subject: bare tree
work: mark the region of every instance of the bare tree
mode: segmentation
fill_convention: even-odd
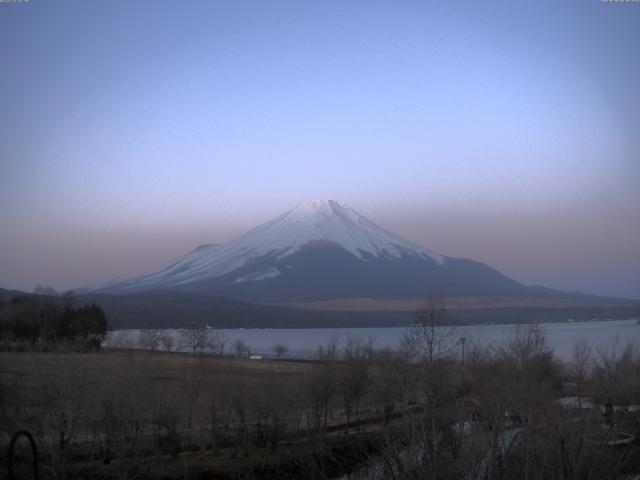
[[[86,370],[82,362],[78,362],[76,356],[70,356],[63,359],[56,375],[45,375],[39,357],[34,357],[39,379],[38,396],[42,401],[40,405],[44,410],[37,415],[42,424],[42,437],[49,454],[51,469],[55,476],[64,480],[67,476],[70,444],[79,433],[83,407],[86,399],[86,392],[84,386],[86,382]]]
[[[136,348],[136,337],[132,335],[130,331],[121,330],[112,332],[108,337],[107,342],[107,346],[118,349],[132,349]]]
[[[338,354],[338,340],[335,336],[331,336],[331,338],[327,341],[326,345],[320,345],[317,350],[316,356],[318,360],[323,361],[333,361],[337,360]]]
[[[337,392],[337,339],[333,336],[328,342],[326,346],[321,346],[318,348],[317,357],[319,364],[307,374],[306,391],[310,408],[307,418],[308,428],[314,428],[318,430],[327,426],[334,397]]]
[[[185,447],[189,447],[195,427],[195,417],[199,402],[203,393],[206,370],[206,358],[201,357],[194,358],[185,358],[183,364],[183,370],[181,378],[181,384],[186,407],[184,412],[185,426],[185,433],[184,437],[185,443]]]
[[[542,355],[552,355],[552,351],[548,343],[544,332],[537,323],[529,323],[531,324],[519,325],[516,327],[511,335],[499,349],[502,355],[515,362],[517,366],[521,368],[529,364],[529,362]]]
[[[162,336],[161,331],[154,329],[144,329],[139,332],[138,339],[138,344],[144,349],[152,351],[156,351],[159,347]]]
[[[185,328],[181,329],[179,343],[181,349],[191,350],[194,354],[198,352],[203,353],[209,344],[209,330],[204,326],[199,325],[194,322],[190,321],[185,323]]]
[[[346,345],[344,353],[344,360],[340,370],[339,385],[340,393],[342,394],[346,417],[348,425],[354,415],[357,422],[360,415],[360,409],[362,400],[370,385],[372,380],[369,370],[369,360],[373,354],[373,341],[363,342],[357,339],[349,338]]]
[[[163,348],[166,352],[170,352],[172,350],[173,346],[173,337],[169,335],[164,335],[160,338],[160,342]]]
[[[288,348],[286,344],[282,343],[278,343],[272,346],[272,350],[276,356],[277,358],[281,358],[288,352]]]
[[[640,350],[635,344],[629,343],[626,347],[619,349],[617,344],[609,351],[600,351],[594,362],[592,380],[594,384],[597,399],[602,403],[611,403],[619,405],[640,405]]]
[[[277,446],[288,426],[287,418],[291,408],[292,400],[296,397],[286,383],[282,382],[275,370],[270,369],[269,373],[261,377],[258,389],[252,389],[253,395],[250,396],[250,410],[253,421],[253,444],[259,448],[269,447],[271,453],[275,453]]]
[[[373,398],[377,407],[383,411],[385,418],[385,426],[390,422],[391,415],[395,408],[397,403],[403,400],[406,393],[407,384],[405,373],[408,367],[401,355],[392,350],[386,349],[377,353],[373,362],[374,372],[372,376],[373,383],[372,388]]]
[[[583,340],[574,345],[571,360],[568,366],[569,373],[572,379],[579,385],[584,383],[591,369],[592,357],[592,349],[589,343]]]
[[[425,303],[416,313],[416,322],[403,337],[403,347],[417,357],[423,360],[430,362],[449,356],[456,342],[455,327],[447,321],[446,305],[444,300],[440,298],[428,298]]]
[[[219,330],[215,330],[210,333],[208,341],[208,345],[214,356],[220,357],[224,357],[225,350],[228,340],[226,336],[223,331]]]
[[[248,354],[250,350],[249,346],[242,339],[238,339],[234,342],[233,347],[234,351],[236,352],[236,356],[239,358],[246,357]]]
[[[211,447],[212,454],[215,455],[219,454],[220,440],[223,435],[223,427],[228,423],[230,412],[227,403],[223,400],[233,392],[233,385],[226,381],[221,382],[217,381],[209,391],[203,401],[205,409],[204,412],[204,417],[206,421],[205,432]],[[220,378],[209,374],[206,379],[211,382]]]
[[[244,388],[236,388],[233,394],[227,397],[229,404],[229,409],[232,413],[234,421],[232,422],[233,428],[236,438],[236,446],[241,449],[245,457],[249,457],[250,445],[250,434],[248,408],[250,401],[247,393]]]
[[[150,363],[152,356],[140,354],[131,350],[125,358],[126,362],[123,368],[119,369],[118,374],[108,386],[98,405],[94,417],[93,436],[100,446],[99,450],[104,463],[109,463],[113,465],[118,479],[125,480],[138,479],[157,461],[158,451],[149,451],[149,441],[153,436],[154,419],[157,415],[159,404],[162,397],[157,390],[158,385],[154,384],[151,391],[145,380],[151,377],[153,367]]]

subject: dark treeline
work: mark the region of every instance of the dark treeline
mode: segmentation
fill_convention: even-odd
[[[5,303],[0,303],[0,344],[3,349],[16,350],[47,350],[65,348],[87,350],[100,348],[107,332],[108,324],[106,316],[101,307],[93,303],[77,306],[72,294],[59,295],[51,288],[37,287],[33,293],[12,297]]]

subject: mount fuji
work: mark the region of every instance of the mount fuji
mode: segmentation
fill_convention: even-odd
[[[333,200],[308,200],[280,216],[251,230],[240,237],[220,245],[203,245],[157,270],[131,279],[113,281],[84,288],[84,292],[105,293],[121,295],[161,289],[230,297],[258,302],[288,302],[351,298],[421,298],[429,295],[446,296],[516,296],[541,294],[540,289],[524,286],[484,264],[470,260],[447,257],[404,239],[377,225],[354,210]]]

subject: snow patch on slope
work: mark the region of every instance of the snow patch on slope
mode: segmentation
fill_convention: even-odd
[[[268,279],[273,278],[281,274],[277,267],[273,267],[268,269],[264,270],[240,277],[234,281],[235,284],[250,281],[259,281]]]

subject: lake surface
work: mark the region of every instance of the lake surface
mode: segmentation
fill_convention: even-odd
[[[338,348],[343,347],[350,337],[363,340],[372,339],[376,348],[394,347],[398,345],[408,328],[322,328],[300,329],[222,329],[228,341],[226,350],[232,354],[232,346],[235,341],[240,339],[250,346],[252,352],[273,357],[272,347],[276,344],[285,344],[288,348],[287,358],[312,358],[320,345],[325,345],[334,338],[338,341]],[[620,349],[631,343],[640,347],[640,326],[635,319],[623,320],[554,323],[541,323],[540,326],[545,333],[549,344],[560,358],[569,358],[576,343],[586,340],[595,350],[609,352],[614,348]],[[517,325],[501,324],[499,325],[477,325],[457,327],[455,335],[461,338],[465,337],[475,342],[486,345],[498,345],[515,332]],[[107,345],[113,344],[117,337],[121,343],[124,338],[135,342],[140,330],[121,330],[113,332],[111,338],[107,340]],[[179,342],[180,329],[168,329],[161,332],[174,338],[174,346]]]

